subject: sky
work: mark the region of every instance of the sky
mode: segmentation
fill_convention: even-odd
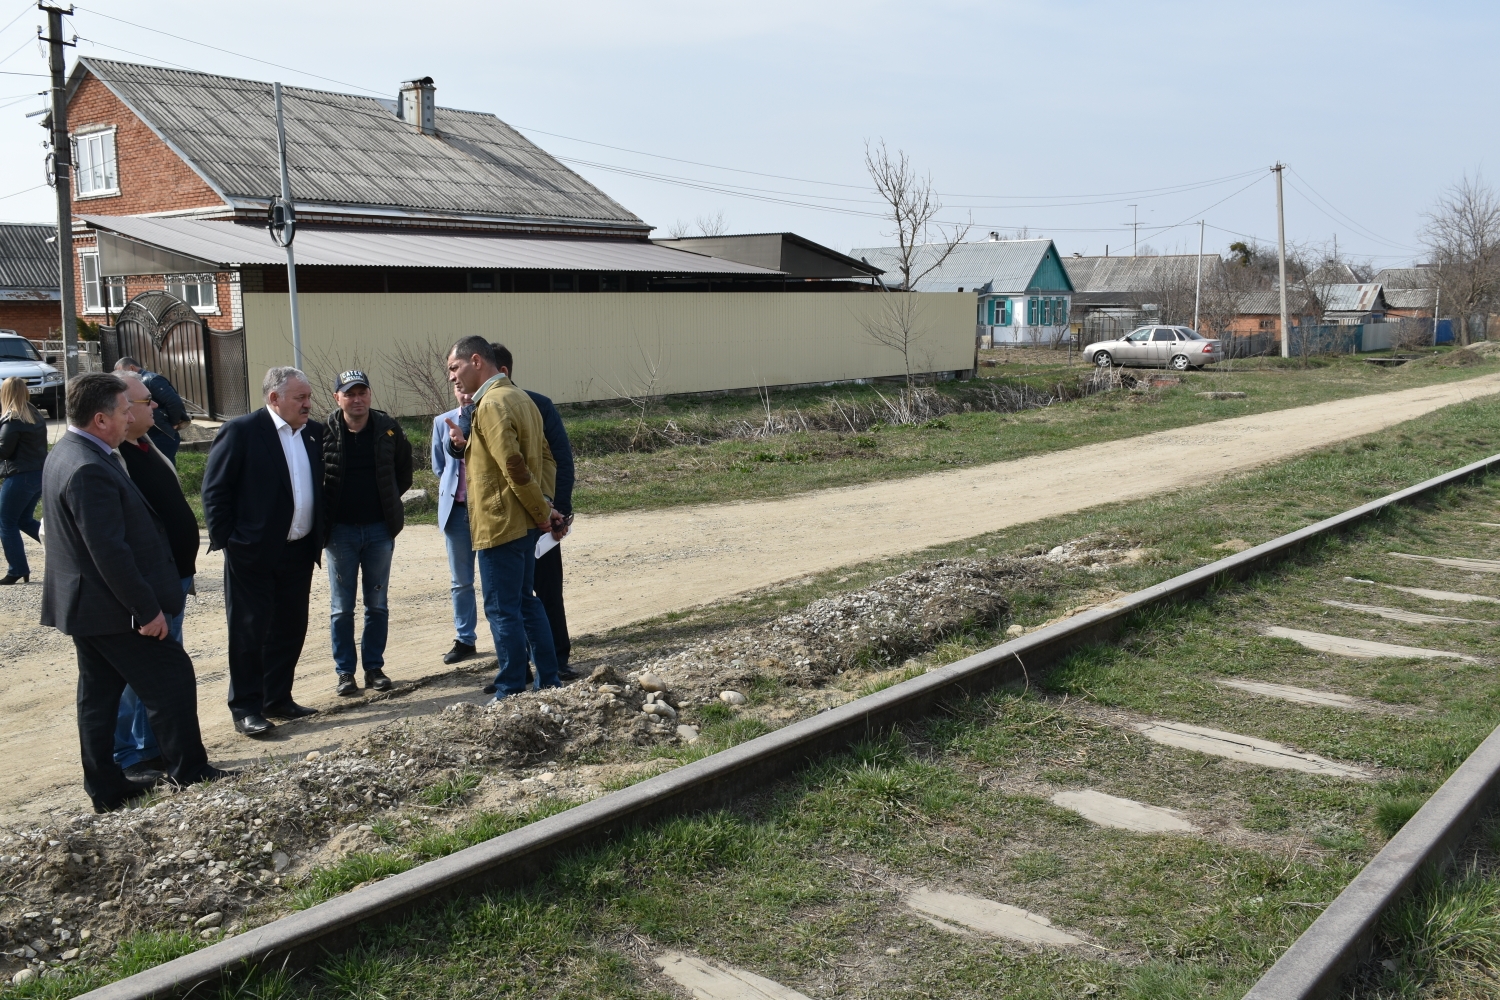
[[[1129,254],[1134,241],[1162,252],[1196,252],[1201,218],[1208,253],[1247,237],[1274,244],[1277,218],[1273,162],[1286,162],[1285,218],[1288,243],[1396,267],[1421,259],[1424,215],[1454,182],[1500,168],[1500,122],[1488,53],[1500,35],[1500,4],[1268,1],[1256,4],[1040,2],[829,3],[807,0],[516,3],[421,7],[385,0],[261,1],[252,8],[211,0],[91,0],[66,22],[81,54],[394,98],[401,80],[432,75],[439,105],[495,113],[666,234],[721,214],[728,232],[792,231],[842,251],[892,242],[863,164],[867,142],[903,151],[942,195],[944,221],[972,225],[971,240],[999,233],[1052,237],[1063,254]],[[0,220],[53,221],[53,194],[43,185],[44,131],[26,113],[43,108],[46,62],[34,37],[43,17],[33,4],[0,2],[0,180]]]

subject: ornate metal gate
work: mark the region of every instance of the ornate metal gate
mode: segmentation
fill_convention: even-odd
[[[229,332],[212,331],[189,305],[166,291],[153,290],[140,293],[122,309],[115,327],[101,329],[102,352],[105,369],[111,369],[120,356],[134,357],[144,368],[163,374],[179,392],[190,414],[222,420],[248,412],[244,328]]]

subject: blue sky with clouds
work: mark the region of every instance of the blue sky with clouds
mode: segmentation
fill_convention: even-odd
[[[442,105],[492,112],[519,127],[663,232],[675,222],[722,212],[731,232],[792,230],[840,249],[887,242],[861,161],[866,140],[883,138],[931,175],[953,221],[974,221],[976,236],[997,228],[1053,237],[1063,253],[1130,252],[1132,213],[1139,213],[1141,242],[1166,252],[1196,250],[1198,218],[1207,219],[1210,251],[1245,235],[1275,240],[1274,161],[1288,162],[1287,229],[1290,242],[1329,244],[1382,266],[1419,258],[1422,217],[1447,184],[1500,164],[1492,68],[1500,5],[1473,3],[1261,3],[1257,4],[1038,2],[817,3],[576,2],[568,5],[502,2],[460,6],[263,0],[252,8],[209,0],[90,0],[71,21],[81,53],[393,97],[400,80],[431,74]],[[1,219],[46,221],[51,215],[50,191],[41,188],[43,131],[24,113],[42,107],[40,71],[35,6],[0,3],[0,50]],[[193,43],[205,42],[289,68],[280,69]]]

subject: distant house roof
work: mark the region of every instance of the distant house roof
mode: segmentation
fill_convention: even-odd
[[[299,210],[378,210],[396,218],[413,215],[455,222],[492,220],[612,231],[644,237],[650,226],[492,114],[437,107],[435,114],[436,135],[427,135],[395,115],[395,101],[287,86],[283,96],[291,191]],[[70,79],[70,95],[92,73],[234,208],[263,209],[280,188],[272,85],[264,82],[82,56]]]
[[[1100,256],[1064,258],[1063,263],[1079,294],[1148,293],[1166,286],[1195,281],[1198,268],[1198,255],[1159,255],[1155,256]],[[1222,265],[1218,255],[1203,255],[1203,268],[1205,275],[1210,274],[1210,269]]]
[[[58,272],[58,251],[55,242],[50,242],[56,231],[55,226],[40,224],[0,224],[0,300],[60,300]]]
[[[881,269],[845,255],[790,232],[690,237],[653,240],[658,245],[740,262],[783,272],[791,277],[819,279],[866,278],[883,273]]]
[[[1391,309],[1430,310],[1435,308],[1436,290],[1431,288],[1395,288],[1386,286],[1383,291],[1387,306]]]
[[[1410,268],[1385,268],[1375,274],[1373,280],[1385,286],[1388,298],[1392,289],[1421,289],[1434,287],[1436,282],[1433,267],[1412,267]]]
[[[1021,294],[1034,291],[1072,292],[1074,288],[1051,239],[995,240],[959,244],[941,265],[916,281],[916,292],[951,292],[959,290],[989,294]],[[864,259],[885,272],[887,285],[900,283],[899,247],[877,247],[852,249],[849,256]],[[928,269],[944,248],[934,245],[917,247],[915,274]]]
[[[1382,286],[1378,283],[1338,283],[1319,289],[1326,313],[1361,313],[1382,312],[1386,307],[1386,301],[1382,293]]]
[[[339,266],[522,269],[647,273],[663,275],[732,275],[754,277],[780,277],[782,272],[655,245],[646,241],[561,239],[454,233],[420,233],[374,229],[330,230],[299,230],[294,243],[298,267]],[[209,220],[123,216],[82,216],[83,221],[98,234],[102,272],[107,275],[190,272],[248,265],[285,266],[285,252],[273,243],[263,228]]]

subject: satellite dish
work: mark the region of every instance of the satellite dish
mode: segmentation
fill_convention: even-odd
[[[278,196],[271,199],[268,211],[267,226],[272,239],[278,246],[287,247],[293,243],[296,223],[294,210],[292,204]]]

